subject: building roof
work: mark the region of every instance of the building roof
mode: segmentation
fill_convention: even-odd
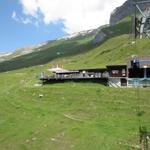
[[[57,67],[49,69],[46,69],[49,71],[55,73],[68,72],[68,70],[64,69],[61,68],[57,66]]]
[[[107,68],[110,69],[115,69],[113,68],[118,69],[116,68],[120,69],[125,68],[128,66],[126,65],[108,65]]]
[[[106,68],[92,68],[90,69],[79,69],[79,71],[87,71],[92,72],[93,71],[97,72],[102,71],[106,71],[108,69]]]

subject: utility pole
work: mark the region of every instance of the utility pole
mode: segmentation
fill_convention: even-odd
[[[142,6],[147,4],[147,5],[149,4],[150,6],[150,0],[148,1],[143,1],[137,2],[133,2],[134,10],[134,23],[133,21],[134,27],[134,36],[135,38],[139,37],[141,40],[145,35],[145,37],[150,38],[150,9],[143,10],[141,7]]]

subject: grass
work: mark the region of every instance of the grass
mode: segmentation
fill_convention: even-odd
[[[72,69],[87,68],[95,68],[104,67],[107,65],[113,65],[122,64],[126,64],[133,54],[134,55],[142,56],[146,55],[150,55],[149,39],[147,39],[137,40],[136,43],[131,43],[133,42],[129,39],[129,35],[125,34],[126,35],[122,35],[111,38],[107,40],[102,44],[83,54],[79,54],[71,57],[66,57],[62,59],[58,59],[48,63],[49,65],[53,63],[54,64],[61,64],[66,68]]]
[[[100,150],[98,149],[111,150],[130,149],[139,145],[139,136],[138,129],[141,124],[149,129],[150,129],[149,122],[150,111],[149,107],[150,101],[146,98],[150,96],[150,89],[118,89],[106,87],[98,84],[90,83],[75,83],[55,84],[38,87],[33,86],[37,81],[35,77],[38,68],[24,69],[12,72],[7,72],[0,75],[0,88],[1,86],[0,97],[0,146],[2,150],[41,150],[45,149],[66,150]],[[39,98],[39,94],[43,94],[43,97]]]

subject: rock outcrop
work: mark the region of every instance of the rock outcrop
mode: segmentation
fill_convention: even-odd
[[[109,25],[113,25],[115,24],[122,19],[127,16],[132,15],[130,14],[134,13],[133,1],[134,2],[136,1],[134,0],[128,0],[121,6],[116,8],[111,14],[109,23],[111,24]],[[150,3],[148,3],[140,5],[141,10],[145,10],[146,8],[150,8]],[[138,2],[140,1],[144,1],[142,0],[138,0]]]
[[[114,25],[115,24],[119,21],[125,17],[130,15],[134,10],[133,11],[132,0],[128,0],[121,6],[116,8],[111,14],[109,23],[111,24],[109,25]]]
[[[105,40],[107,36],[105,33],[101,32],[99,32],[95,37],[93,41],[94,45],[95,44],[99,43]]]

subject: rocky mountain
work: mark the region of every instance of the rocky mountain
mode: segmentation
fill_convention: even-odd
[[[130,17],[127,16],[129,16],[133,14],[135,10],[134,7],[133,3],[137,1],[139,2],[144,0],[127,0],[122,6],[118,7],[114,10],[113,11],[111,14],[110,18],[109,25],[107,25],[107,28],[109,28],[109,32],[105,32],[106,30],[106,26],[100,28],[99,32],[96,35],[93,41],[94,44],[98,44],[103,42],[103,41],[107,39],[111,36],[112,37],[115,32],[116,35],[116,31],[113,31],[116,29],[114,29],[116,24],[122,20],[127,17],[128,17],[128,22],[126,25],[128,26],[128,27],[125,32],[123,31],[124,33],[128,34],[130,30],[131,26],[128,25],[131,25],[131,21]],[[147,4],[141,4],[139,5],[141,10],[145,12],[144,13],[149,15],[150,13],[149,9],[150,7],[150,3],[145,3]],[[120,33],[120,31],[117,31],[117,33]],[[117,28],[119,28],[118,26]]]
[[[132,15],[130,14],[134,13],[134,9],[135,11],[133,4],[133,3],[137,1],[139,2],[144,0],[128,0],[121,6],[116,8],[111,14],[109,23],[111,24],[109,25],[113,25],[115,24],[122,19],[127,16]],[[142,10],[146,10],[146,8],[150,8],[150,2],[149,4],[147,3],[145,4],[140,4],[140,9]]]

